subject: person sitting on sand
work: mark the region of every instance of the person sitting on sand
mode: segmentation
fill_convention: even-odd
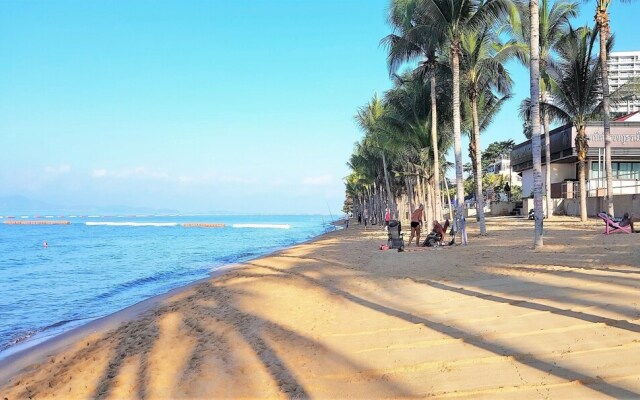
[[[632,215],[630,216],[628,212],[625,212],[622,219],[619,223],[619,226],[630,226],[631,230],[631,232],[636,232],[634,228],[634,222],[636,222],[640,221],[640,218],[637,218]]]
[[[411,218],[411,231],[410,238],[408,242],[409,247],[415,234],[416,240],[416,246],[419,247],[420,245],[420,232],[423,219],[423,213],[424,205],[420,204],[419,208],[413,211]]]
[[[446,231],[450,224],[450,222],[447,218],[443,226],[436,220],[433,221],[433,227],[432,231],[439,234],[441,239],[440,241],[440,245],[444,245],[444,241],[446,236]]]

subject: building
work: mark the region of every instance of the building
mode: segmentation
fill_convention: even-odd
[[[608,72],[609,90],[611,94],[631,78],[635,77],[640,78],[640,51],[633,51],[629,52],[610,52],[608,59]],[[640,110],[640,96],[633,99],[627,100],[623,104],[611,105],[610,112],[617,114],[628,114],[632,112]]]
[[[485,174],[497,174],[506,176],[511,186],[521,186],[522,177],[511,169],[511,161],[509,157],[503,156],[502,158],[495,161],[487,167],[484,171]]]
[[[611,121],[613,195],[640,193],[640,111]],[[551,198],[578,198],[578,163],[575,145],[576,129],[570,124],[555,129],[550,132],[551,156]],[[586,132],[589,143],[587,158],[587,196],[592,197],[605,196],[606,180],[604,168],[604,139],[602,122],[587,123]],[[533,192],[533,170],[531,148],[531,139],[514,146],[511,155],[512,170],[522,175],[522,193],[524,197],[531,196]],[[547,165],[544,148],[546,138],[542,137],[542,166],[543,186]]]

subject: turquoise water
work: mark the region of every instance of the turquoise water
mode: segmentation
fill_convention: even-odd
[[[328,216],[224,216],[65,217],[53,219],[70,221],[71,225],[12,225],[0,223],[0,360],[15,351],[124,308],[148,298],[205,277],[223,265],[249,260],[310,239],[331,229]],[[183,223],[225,223],[224,228],[186,228]],[[0,222],[12,221],[5,216]]]

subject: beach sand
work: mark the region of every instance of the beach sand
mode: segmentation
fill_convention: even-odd
[[[533,221],[509,218],[488,218],[488,236],[479,238],[477,223],[469,226],[469,245],[437,249],[429,248],[403,252],[377,250],[386,240],[386,233],[374,225],[366,231],[353,222],[348,229],[324,235],[318,239],[244,264],[157,301],[154,306],[111,330],[107,327],[86,331],[64,345],[45,347],[27,361],[34,364],[17,374],[8,368],[0,378],[0,399],[54,398],[401,398],[418,397],[492,399],[640,398],[640,234],[602,235],[603,223],[595,219],[583,224],[574,218],[562,217],[545,222],[545,248],[533,251]]]

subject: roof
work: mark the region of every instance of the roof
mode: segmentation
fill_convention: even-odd
[[[640,122],[640,111],[636,111],[634,112],[617,118],[613,121],[620,122]]]

